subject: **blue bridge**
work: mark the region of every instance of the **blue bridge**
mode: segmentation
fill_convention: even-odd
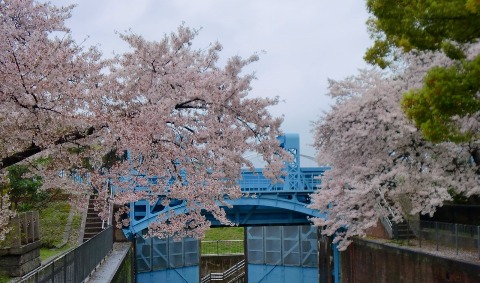
[[[318,212],[307,207],[310,203],[310,195],[321,186],[321,177],[329,167],[301,167],[300,160],[301,159],[299,137],[296,133],[278,137],[281,146],[291,154],[293,158],[291,162],[286,163],[284,181],[274,184],[263,176],[261,167],[255,171],[243,170],[239,184],[245,196],[235,200],[229,200],[230,207],[224,207],[230,221],[247,228],[246,234],[248,282],[318,282],[317,229],[311,226],[310,217],[326,217]],[[138,282],[199,282],[199,274],[198,267],[200,254],[198,241],[194,239],[185,239],[177,243],[171,239],[143,238],[142,236],[150,223],[163,211],[170,209],[181,211],[185,210],[182,202],[172,203],[166,208],[158,204],[151,205],[146,199],[130,204],[130,226],[123,229],[127,238],[136,241]],[[209,214],[205,215],[212,223],[212,227],[222,225]]]

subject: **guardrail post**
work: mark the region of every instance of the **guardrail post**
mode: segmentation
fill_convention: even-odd
[[[478,257],[480,260],[480,226],[477,226],[477,239],[478,253]]]
[[[407,245],[410,245],[410,224],[407,218],[406,222],[407,226]]]
[[[422,224],[423,223],[419,222],[419,244],[421,249],[422,245],[422,235],[423,237],[422,230]]]
[[[76,279],[77,281],[77,273],[76,275],[77,269],[75,267],[75,259],[77,256],[77,249],[76,247],[73,251],[72,268],[72,273],[73,277],[72,278],[74,283]]]
[[[52,260],[52,267],[51,278],[51,282],[54,283],[55,273],[55,260],[56,259]]]
[[[455,239],[456,253],[458,256],[458,224],[455,224]]]

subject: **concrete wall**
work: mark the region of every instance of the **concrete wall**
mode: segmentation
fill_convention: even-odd
[[[413,251],[406,248],[391,246],[364,239],[355,239],[348,249],[341,253],[341,282],[353,282],[357,283],[366,282],[370,283],[381,282],[389,283],[404,282],[439,282],[462,283],[469,283],[480,282],[480,265],[458,261]]]
[[[40,255],[40,249],[41,243],[39,239],[38,241],[25,245],[19,247],[11,248],[0,249],[0,275],[6,275],[12,277],[17,277],[22,276],[40,266],[41,262]]]
[[[293,266],[275,265],[270,265],[248,264],[248,282],[251,283],[311,283],[323,282],[319,281],[317,268],[313,268]]]
[[[131,283],[135,282],[134,260],[135,261],[133,244],[132,244],[129,249],[126,255],[123,259],[114,276],[111,282],[114,283]]]
[[[211,273],[221,273],[225,271],[245,258],[245,255],[202,255],[200,261],[200,277],[202,278],[207,275]]]
[[[390,238],[384,226],[379,219],[377,222],[377,225],[369,228],[366,232],[367,236],[384,239],[388,239]]]
[[[190,267],[185,267],[173,269],[160,270],[148,272],[138,273],[136,279],[138,283],[193,283],[200,282],[198,266],[192,266]]]

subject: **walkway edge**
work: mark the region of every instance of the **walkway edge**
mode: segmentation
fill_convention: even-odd
[[[132,244],[131,242],[115,242],[112,249],[111,253],[107,255],[107,256],[103,262],[94,272],[86,282],[91,283],[100,283],[111,282],[113,279],[124,259],[127,255],[130,248],[131,248]]]

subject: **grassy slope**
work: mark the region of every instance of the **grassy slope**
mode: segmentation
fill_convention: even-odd
[[[244,252],[244,247],[243,242],[205,242],[208,241],[237,240],[244,240],[244,227],[222,227],[220,228],[213,228],[207,231],[205,238],[202,240],[201,251],[202,254],[236,254]]]
[[[73,247],[77,244],[79,230],[81,225],[81,215],[77,213],[74,216],[72,220],[69,240],[65,246],[59,247],[62,243],[65,230],[70,210],[70,204],[66,201],[57,201],[49,203],[47,207],[43,208],[40,212],[40,225],[42,246],[40,254],[42,262],[43,261],[48,258],[52,257]]]
[[[62,243],[65,227],[66,226],[70,209],[70,206],[67,201],[57,201],[55,202],[51,202],[44,208],[40,212],[40,229],[41,235],[42,247],[49,248],[54,248]]]
[[[221,227],[217,228],[213,228],[207,231],[204,241],[223,240],[244,240],[244,228],[242,227]]]

